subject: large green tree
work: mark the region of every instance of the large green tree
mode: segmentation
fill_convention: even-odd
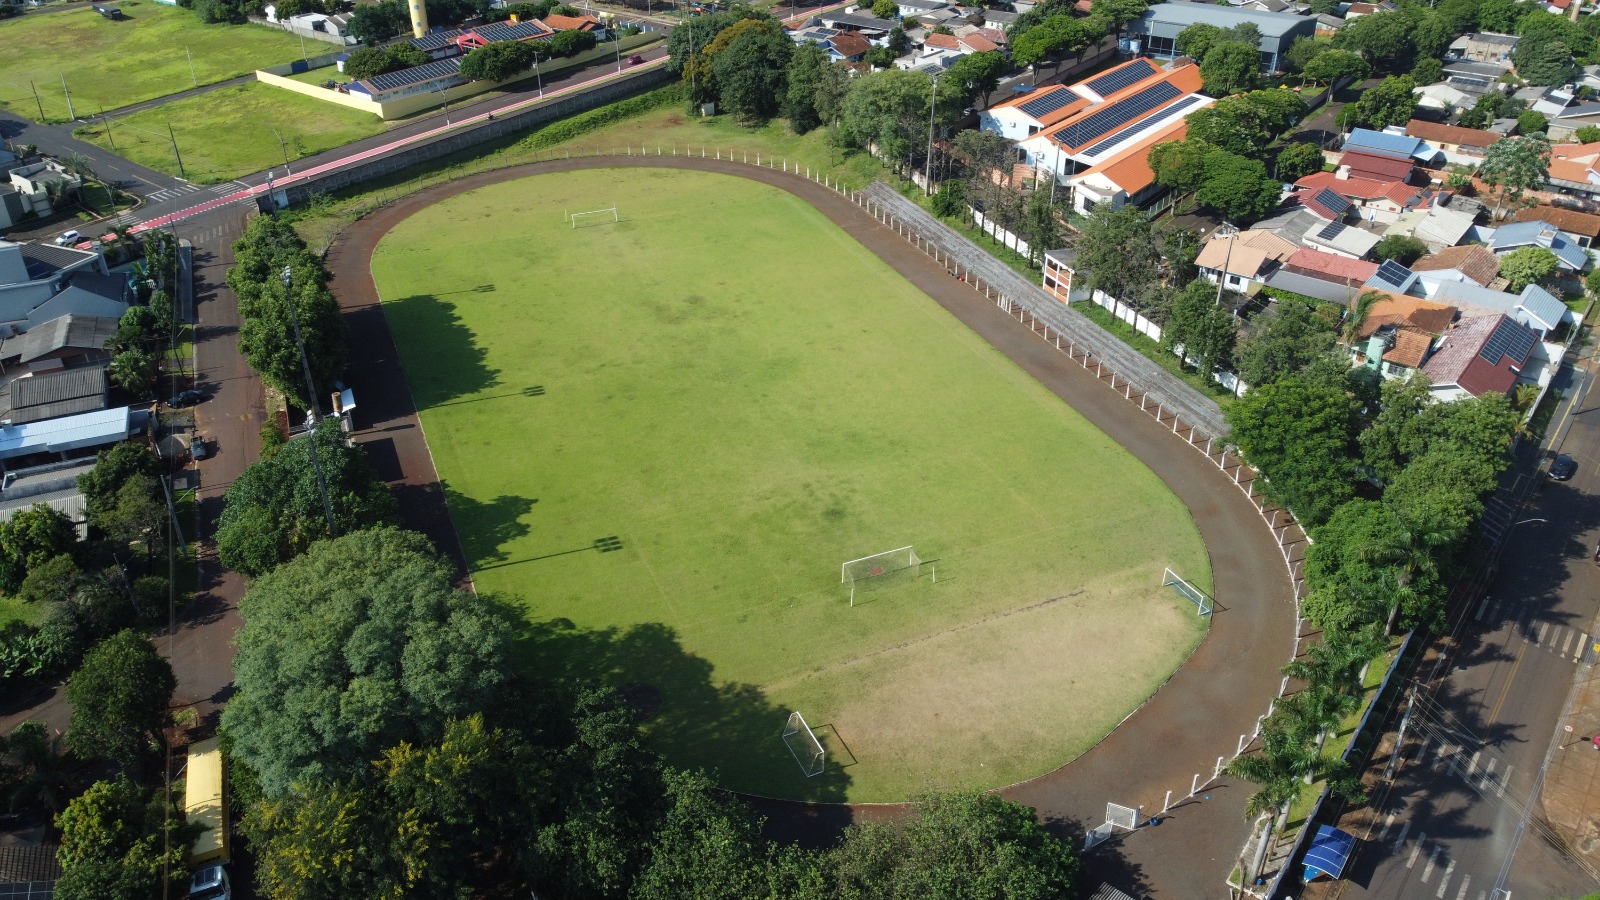
[[[1389,76],[1375,86],[1364,91],[1356,102],[1347,106],[1339,112],[1338,121],[1341,127],[1347,130],[1357,127],[1364,127],[1381,130],[1392,125],[1403,125],[1414,117],[1416,105],[1414,93],[1415,83],[1410,75]]]
[[[1268,477],[1256,485],[1270,499],[1289,508],[1304,525],[1324,523],[1336,508],[1354,496],[1354,463],[1349,452],[1353,413],[1351,400],[1338,387],[1312,383],[1300,376],[1290,376],[1251,390],[1224,411],[1232,430],[1232,439],[1251,463]]]
[[[841,105],[839,134],[849,145],[859,147],[875,144],[886,159],[893,161],[907,161],[926,141],[932,89],[931,79],[925,73],[896,69],[891,69],[874,75],[854,79]]]
[[[66,696],[73,709],[66,744],[80,756],[110,758],[125,771],[133,771],[152,745],[159,740],[176,682],[170,664],[154,650],[149,641],[137,632],[125,629],[86,653],[80,666],[67,683]]]
[[[1075,245],[1078,265],[1084,287],[1092,291],[1100,291],[1122,302],[1140,304],[1150,295],[1159,271],[1159,252],[1148,214],[1131,204],[1118,207],[1103,204],[1096,207],[1082,226]]]
[[[313,545],[306,554],[281,566],[254,582],[239,605],[244,618],[234,668],[238,692],[223,713],[223,724],[235,741],[235,755],[252,767],[268,797],[283,796],[295,782],[340,781],[361,773],[387,748],[404,741],[439,740],[450,717],[463,717],[492,703],[507,677],[508,626],[486,603],[452,586],[453,574],[421,535],[389,528],[360,531]]]
[[[1396,11],[1364,15],[1348,22],[1335,39],[1337,47],[1360,53],[1374,68],[1388,72],[1402,71],[1410,68],[1415,50],[1407,17]]]
[[[794,50],[794,43],[775,25],[745,30],[716,55],[713,64],[713,74],[724,108],[740,119],[749,122],[763,121],[778,113],[785,90],[786,67]]]
[[[825,70],[831,66],[828,54],[814,44],[808,43],[794,49],[787,67],[785,90],[782,98],[781,109],[782,115],[787,119],[792,130],[799,134],[804,134],[825,123],[818,112],[817,95],[823,83]]]
[[[148,799],[140,788],[125,779],[97,782],[69,804],[55,820],[62,836],[57,856],[64,874],[54,885],[54,896],[67,900],[149,900],[180,895],[187,877],[184,862],[194,833],[178,815],[167,815],[158,797]],[[163,875],[172,880],[163,886]]]
[[[1507,253],[1499,259],[1499,274],[1508,280],[1507,290],[1513,293],[1519,293],[1528,285],[1542,283],[1556,272],[1559,266],[1559,259],[1551,250],[1540,246],[1525,246]]]
[[[1201,63],[1201,72],[1206,92],[1219,97],[1253,89],[1259,81],[1260,57],[1256,45],[1228,40],[1212,46],[1206,53]]]
[[[1543,135],[1535,134],[1502,139],[1490,145],[1478,173],[1480,178],[1496,191],[1497,199],[1493,217],[1497,220],[1506,201],[1517,202],[1525,191],[1542,188],[1548,180],[1548,170],[1551,153],[1550,145]]]
[[[1275,161],[1275,171],[1278,178],[1285,182],[1294,182],[1304,177],[1323,170],[1326,160],[1320,148],[1313,143],[1289,143],[1280,149]]]
[[[77,544],[77,535],[72,523],[65,515],[45,504],[40,503],[18,512],[8,521],[0,523],[0,589],[7,593],[17,593],[30,570],[44,565],[52,559],[72,553]]]
[[[1234,223],[1243,223],[1259,218],[1277,206],[1282,192],[1281,182],[1270,176],[1263,162],[1216,148],[1205,155],[1205,178],[1195,195],[1197,201],[1215,210]]]
[[[1310,298],[1279,297],[1268,313],[1255,319],[1242,339],[1242,346],[1237,356],[1239,376],[1250,386],[1259,387],[1303,372],[1315,362],[1334,351],[1336,336],[1334,325],[1323,312],[1323,306]]]
[[[1370,73],[1371,68],[1359,54],[1353,51],[1336,49],[1327,49],[1308,61],[1301,73],[1307,80],[1321,84],[1330,85],[1335,81],[1343,79],[1365,79]]]
[[[1195,365],[1197,371],[1208,376],[1226,363],[1232,354],[1237,334],[1237,323],[1228,308],[1217,302],[1217,293],[1211,284],[1197,279],[1175,293],[1168,302],[1163,330],[1163,345],[1170,350],[1182,349],[1182,358]]]
[[[459,71],[461,77],[473,80],[497,82],[503,81],[530,69],[535,61],[536,51],[532,44],[518,41],[496,41],[474,49],[462,58]]]

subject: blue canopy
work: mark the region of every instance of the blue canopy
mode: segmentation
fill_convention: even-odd
[[[1333,826],[1321,825],[1304,858],[1304,881],[1309,882],[1324,874],[1336,879],[1341,876],[1356,842],[1355,837]]]

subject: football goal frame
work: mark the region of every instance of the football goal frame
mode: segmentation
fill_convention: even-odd
[[[568,217],[574,230],[578,229],[580,217],[602,217],[608,213],[612,216],[614,224],[620,222],[618,207],[614,207],[571,213]],[[599,224],[603,224],[602,220]]]
[[[817,738],[814,731],[808,726],[800,712],[796,711],[791,713],[785,725],[782,737],[785,744],[791,752],[805,777],[810,778],[821,774],[827,769],[826,751]]]
[[[1162,585],[1173,587],[1174,591],[1184,597],[1197,606],[1197,614],[1202,617],[1211,615],[1214,609],[1214,602],[1211,597],[1173,572],[1170,568],[1165,568]]]
[[[845,562],[841,565],[841,583],[850,586],[850,604],[853,608],[857,588],[907,573],[913,579],[920,576],[920,571],[923,561],[916,553],[913,546],[908,546],[878,553]],[[937,580],[936,564],[929,562],[935,584]]]

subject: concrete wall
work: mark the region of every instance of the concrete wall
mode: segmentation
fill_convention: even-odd
[[[362,161],[293,185],[280,191],[290,203],[304,202],[313,195],[349,187],[401,171],[415,165],[502,138],[517,136],[537,127],[662,86],[674,80],[674,76],[661,68],[650,68],[629,73],[611,82],[516,113],[462,127],[458,132],[421,146],[417,146],[383,157]]]

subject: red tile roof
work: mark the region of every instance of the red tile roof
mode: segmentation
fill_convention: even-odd
[[[1483,357],[1483,350],[1493,336],[1501,330],[1514,331],[1527,328],[1500,314],[1465,319],[1443,335],[1439,349],[1422,369],[1436,384],[1457,386],[1474,396],[1492,392],[1504,394],[1510,390],[1518,376],[1518,371],[1526,365],[1527,358],[1518,359],[1507,355],[1492,361]],[[1538,344],[1536,339],[1528,342],[1529,350]]]
[[[1561,230],[1573,235],[1594,238],[1600,237],[1600,216],[1557,207],[1545,206],[1520,209],[1513,217],[1515,221],[1543,221],[1554,225]]]
[[[924,46],[942,49],[959,50],[959,43],[957,38],[953,34],[929,33],[924,40]]]
[[[841,56],[850,59],[862,56],[871,50],[871,45],[866,39],[853,32],[840,32],[829,37],[828,42]]]
[[[1409,159],[1402,159],[1363,152],[1358,150],[1346,151],[1339,164],[1349,168],[1352,175],[1371,178],[1395,180],[1406,180],[1410,175],[1414,166]]]
[[[998,46],[987,38],[980,34],[974,33],[958,39],[960,44],[964,45],[969,50],[973,52],[985,52],[999,50]]]
[[[1421,330],[1405,328],[1395,330],[1394,345],[1382,355],[1384,361],[1409,368],[1417,368],[1422,365],[1433,343],[1433,336]]]
[[[1294,273],[1337,282],[1341,284],[1363,284],[1375,274],[1378,268],[1378,263],[1348,257],[1309,248],[1299,249],[1286,260],[1285,267]]]
[[[1407,123],[1405,134],[1432,143],[1447,144],[1475,148],[1486,148],[1501,139],[1503,135],[1487,131],[1414,119]]]
[[[591,16],[579,16],[575,17],[553,14],[544,16],[543,23],[556,31],[567,30],[579,30],[588,31],[599,30],[603,24],[597,19]]]

